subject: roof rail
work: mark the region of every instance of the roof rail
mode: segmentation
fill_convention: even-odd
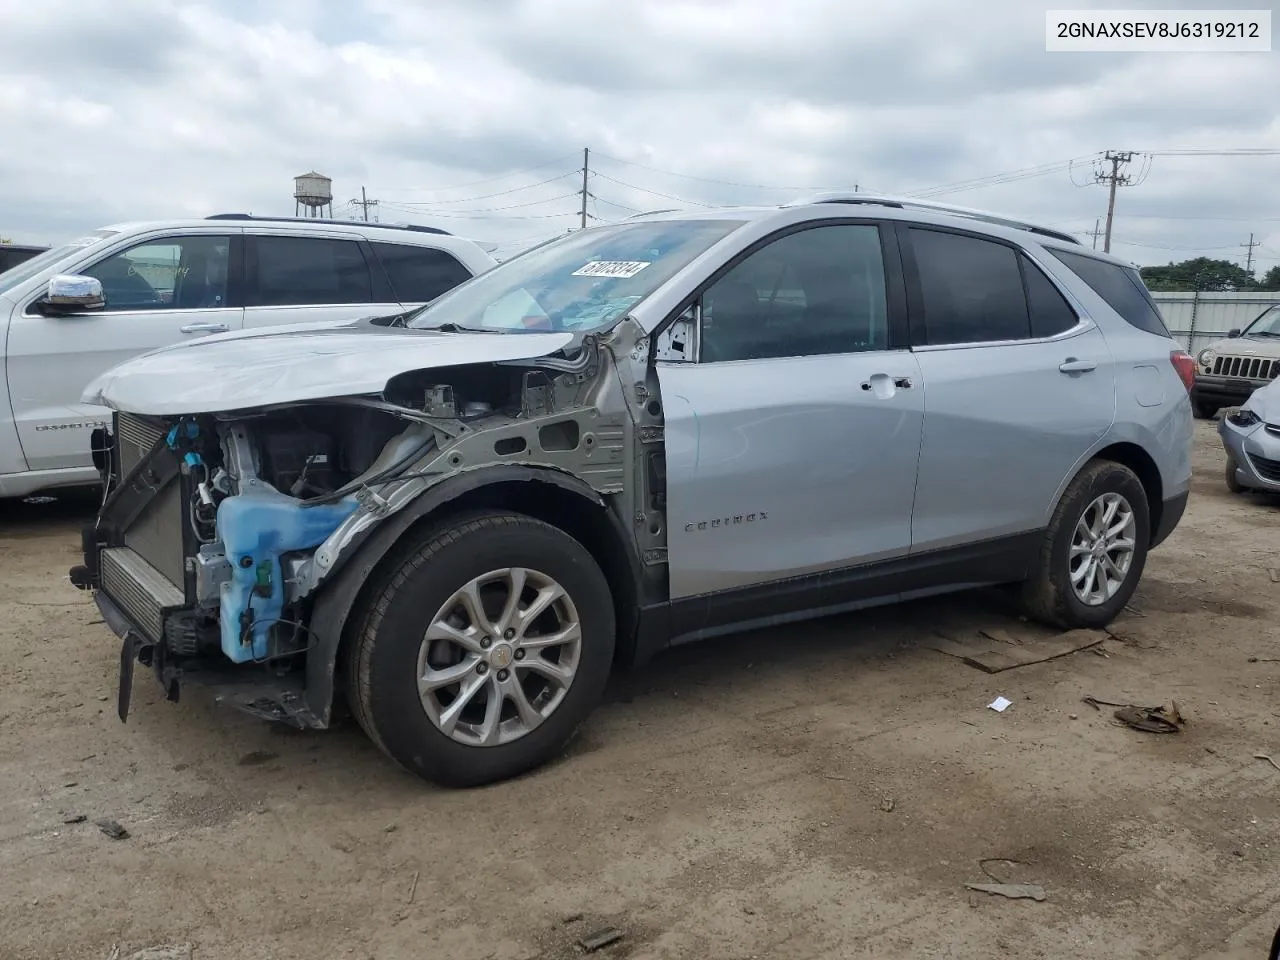
[[[635,219],[648,216],[653,216],[673,212],[680,212],[680,208],[667,208],[663,209],[638,212],[627,218],[628,219]]]
[[[1069,234],[976,209],[910,198],[856,193],[828,193],[806,198],[789,205],[794,206],[825,203],[860,204],[892,207],[902,209],[917,209],[968,218],[995,225],[1022,230],[1079,245],[1081,241]]]
[[[264,222],[283,222],[303,224],[334,224],[346,226],[361,226],[400,230],[441,235],[451,235],[448,231],[434,227],[416,224],[389,223],[334,219],[273,216],[259,216],[243,213],[225,213],[207,216],[206,220],[230,220]]]

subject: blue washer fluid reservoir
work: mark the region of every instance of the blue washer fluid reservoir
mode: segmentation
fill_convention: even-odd
[[[221,586],[220,609],[221,646],[225,655],[236,663],[263,659],[267,656],[269,631],[281,619],[284,603],[284,587],[281,554],[317,547],[359,506],[353,496],[334,503],[306,506],[301,501],[258,482],[251,481],[245,490],[222,501],[217,510],[217,531],[232,568],[232,578]]]

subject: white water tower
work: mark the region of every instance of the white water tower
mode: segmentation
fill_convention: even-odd
[[[332,179],[322,174],[313,171],[295,177],[295,215],[302,211],[304,216],[314,218],[322,216],[328,207],[328,217],[332,217]]]

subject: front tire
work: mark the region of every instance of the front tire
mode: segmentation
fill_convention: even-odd
[[[348,656],[348,696],[357,720],[376,745],[411,772],[446,787],[472,787],[507,779],[544,764],[562,749],[601,697],[611,669],[615,640],[615,617],[608,583],[590,554],[579,542],[553,526],[523,515],[486,513],[437,530],[389,576],[389,581],[370,598]]]
[[[1031,617],[1064,629],[1104,627],[1119,614],[1132,595],[1142,575],[1150,541],[1149,507],[1145,491],[1137,476],[1125,466],[1109,461],[1096,461],[1086,466],[1067,487],[1048,527],[1031,577],[1023,584],[1022,601]]]
[[[1225,482],[1228,489],[1232,494],[1239,494],[1244,492],[1245,488],[1239,481],[1237,476],[1238,464],[1236,460],[1228,454],[1226,462],[1225,473]]]

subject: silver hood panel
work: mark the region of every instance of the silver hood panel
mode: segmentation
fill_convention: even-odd
[[[382,392],[390,378],[410,371],[478,363],[539,358],[562,349],[573,341],[569,333],[453,333],[372,327],[355,320],[281,326],[212,336],[165,348],[131,359],[104,373],[85,388],[81,401],[135,414],[158,416],[221,412],[285,403]]]

